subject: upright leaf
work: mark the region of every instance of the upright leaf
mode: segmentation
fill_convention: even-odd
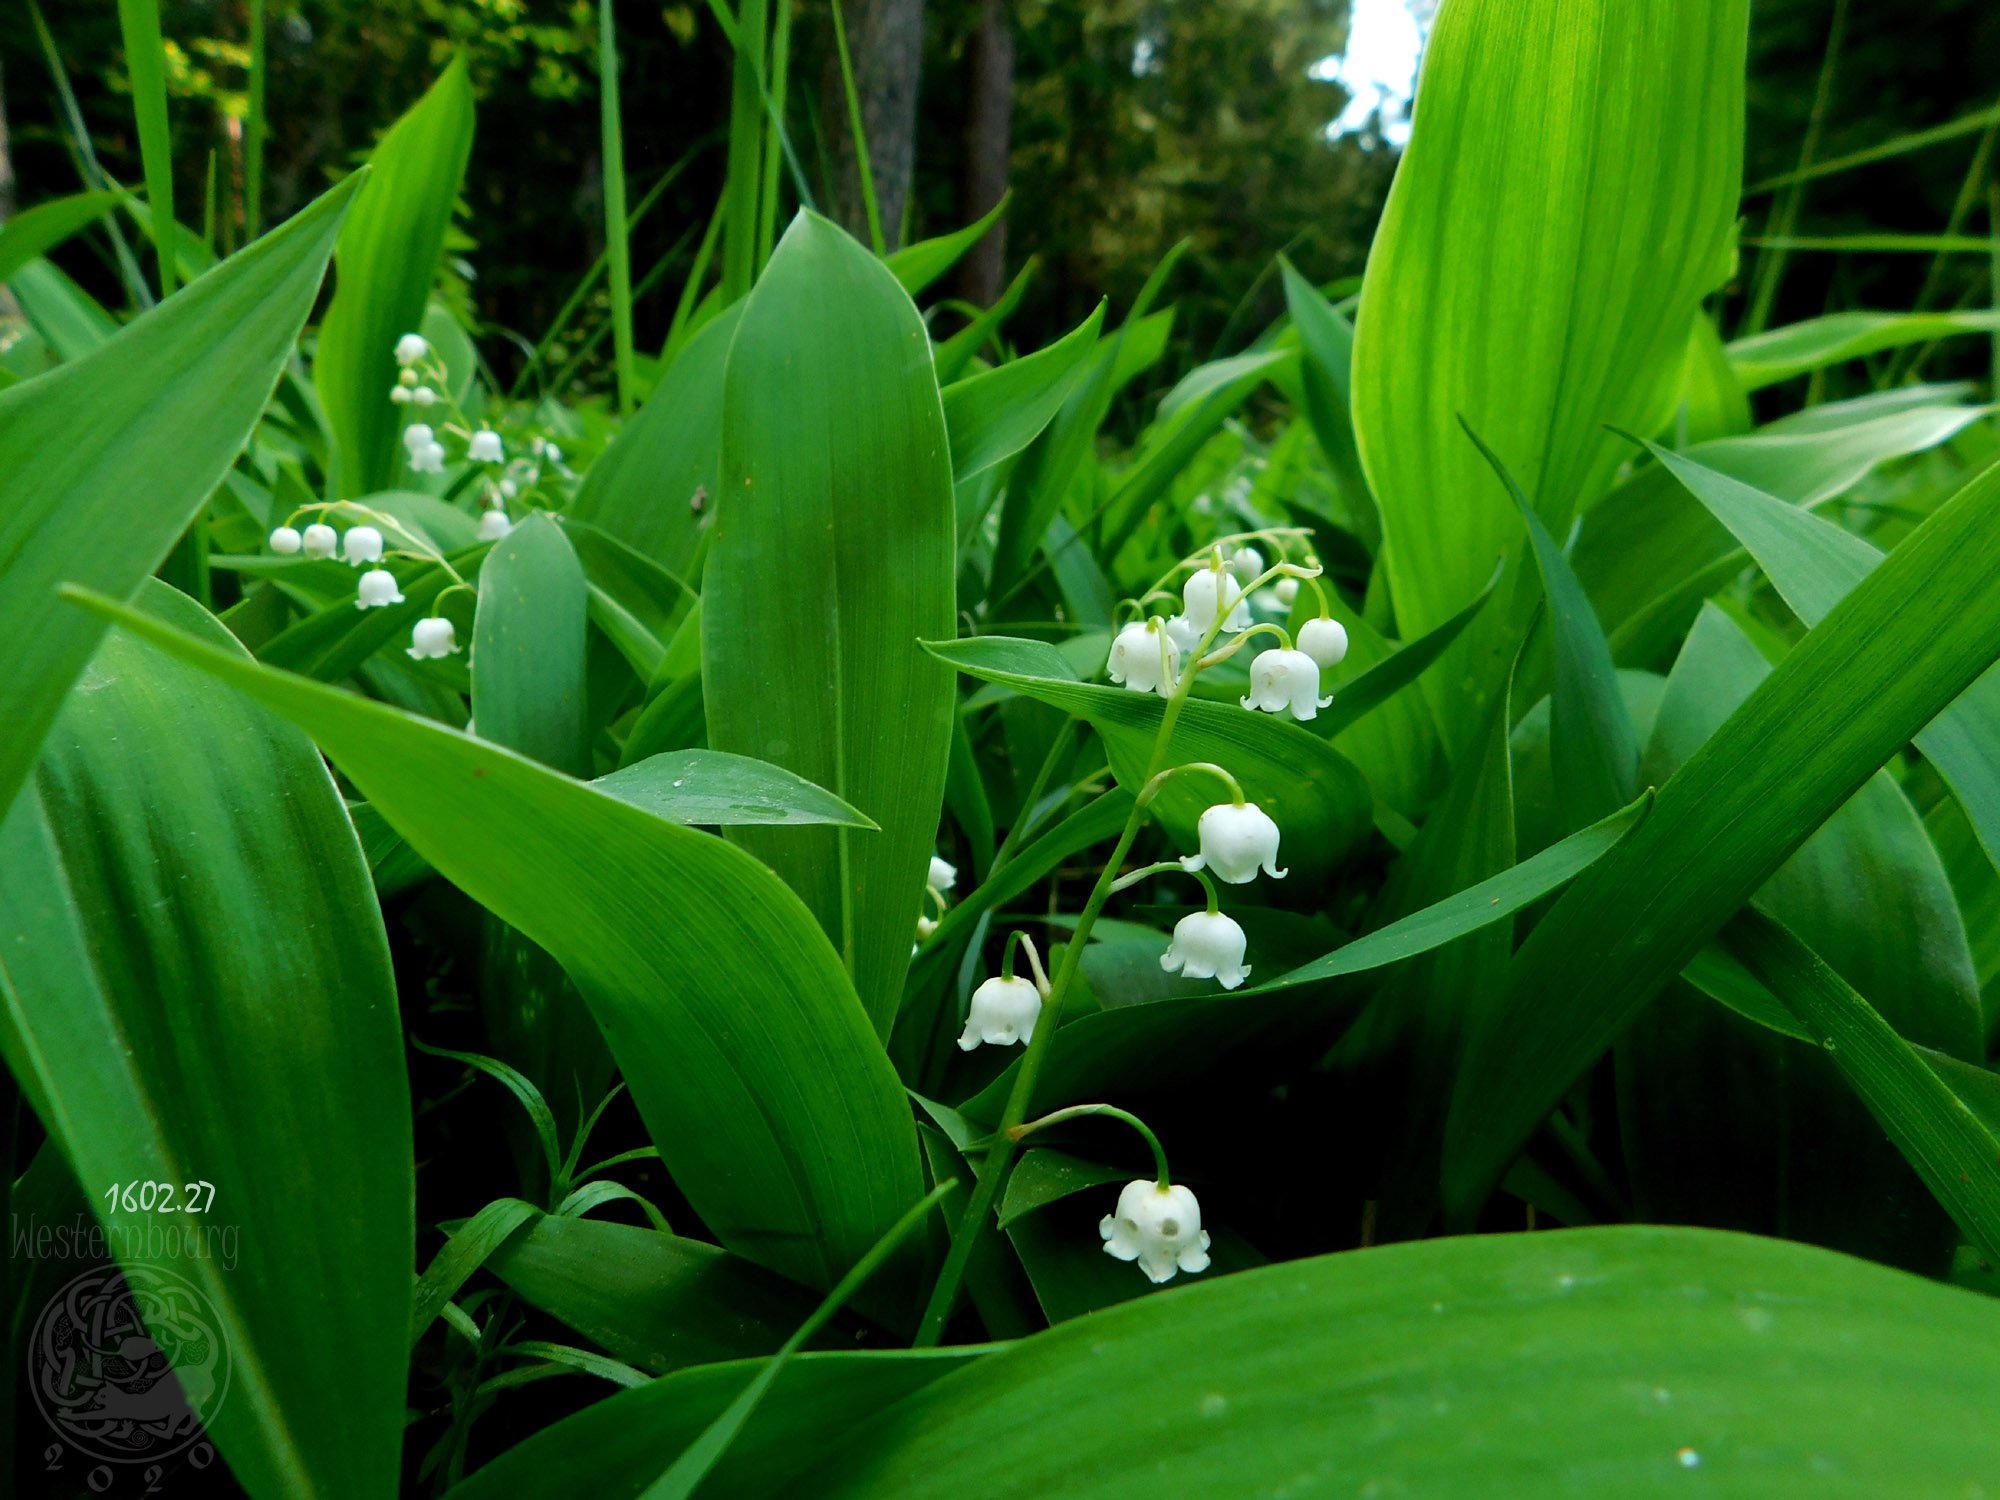
[[[40,740],[103,632],[102,621],[54,605],[56,585],[72,580],[123,598],[158,565],[219,484],[257,424],[312,305],[341,216],[359,180],[351,177],[287,225],[251,246],[88,354],[0,393],[0,632],[12,655],[0,684],[0,809],[4,809],[34,762]]]
[[[1370,254],[1358,313],[1354,359],[1354,420],[1363,462],[1382,513],[1388,578],[1402,635],[1413,638],[1438,624],[1471,597],[1518,534],[1511,510],[1454,429],[1463,415],[1510,467],[1554,535],[1602,490],[1623,455],[1606,422],[1652,432],[1669,417],[1698,300],[1724,278],[1740,179],[1747,0],[1458,0],[1442,9],[1427,46],[1415,123]],[[1474,624],[1432,692],[1450,746],[1464,741],[1504,677],[1522,617],[1503,607]]]
[[[878,1033],[886,1035],[897,1008],[942,801],[954,703],[952,677],[916,644],[952,632],[955,540],[948,440],[926,332],[913,303],[882,264],[831,222],[805,211],[784,236],[741,315],[725,376],[721,484],[704,589],[703,674],[710,746],[778,763],[841,797],[881,825],[879,833],[850,830],[737,831],[741,845],[777,870],[804,900],[839,949]]]
[[[313,375],[334,440],[339,494],[355,497],[388,487],[392,479],[400,409],[388,400],[397,373],[393,348],[400,335],[419,330],[470,154],[475,102],[462,53],[378,144],[370,159],[374,170],[339,238],[334,296],[321,327]]]
[[[399,1471],[413,1251],[412,1122],[389,949],[361,848],[326,766],[303,734],[199,672],[118,635],[105,640],[55,726],[34,777],[0,828],[0,993],[6,1012],[0,1042],[124,1259],[152,1260],[143,1247],[168,1227],[195,1235],[205,1253],[175,1258],[172,1269],[195,1282],[220,1321],[214,1360],[182,1369],[191,1400],[204,1373],[219,1403],[200,1412],[240,1481],[259,1500],[379,1496],[393,1491]],[[243,651],[200,606],[156,582],[142,595],[150,624],[248,671]],[[140,1181],[213,1186],[212,1202],[173,1220],[107,1202],[104,1187]]]

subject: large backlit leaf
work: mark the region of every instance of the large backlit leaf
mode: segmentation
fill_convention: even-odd
[[[1977,1490],[1995,1462],[1983,1395],[2000,1373],[2000,1310],[1990,1300],[1811,1248],[1715,1232],[1629,1227],[1445,1240],[1335,1255],[1247,1272],[1128,1303],[1011,1345],[901,1401],[818,1455],[812,1492],[826,1500],[896,1495],[901,1500],[1107,1500],[1160,1495],[1421,1496],[1437,1500],[1530,1496],[1577,1500],[1686,1494],[1912,1496]]]
[[[357,184],[351,178],[288,224],[225,263],[90,353],[0,393],[0,636],[9,642],[10,659],[0,685],[0,810],[31,768],[42,735],[103,632],[102,622],[79,612],[54,609],[56,585],[74,580],[123,598],[159,564],[223,478],[257,423],[314,300],[341,216]]]
[[[1982,311],[1903,313],[1848,311],[1799,322],[1738,340],[1728,346],[1727,355],[1745,389],[1754,390],[1831,365],[1887,350],[1962,334],[2000,330],[2000,312]]]
[[[174,631],[97,600],[90,606],[168,652],[238,687],[307,728],[414,850],[466,892],[554,955],[589,1002],[674,1181],[726,1247],[805,1282],[828,1285],[921,1195],[915,1131],[894,1075],[834,954],[801,904],[763,866],[719,838],[687,830],[495,746],[375,702],[220,654]]]
[[[745,305],[728,358],[724,392],[721,484],[703,591],[702,668],[710,746],[785,766],[844,799],[879,824],[879,830],[739,831],[732,836],[791,884],[835,944],[878,1031],[885,1036],[897,1010],[942,801],[954,702],[952,677],[916,644],[950,632],[954,601],[954,515],[947,435],[926,330],[912,303],[881,262],[832,223],[809,212],[794,220]]]
[[[370,157],[373,173],[342,230],[336,255],[335,294],[320,329],[313,375],[333,437],[340,494],[355,497],[387,486],[393,476],[401,409],[388,399],[397,374],[393,348],[401,335],[419,330],[471,151],[475,103],[463,53],[383,138]]]
[[[1624,453],[1606,423],[1650,433],[1669,417],[1698,300],[1724,278],[1740,179],[1747,0],[1458,0],[1442,9],[1427,45],[1414,127],[1372,248],[1358,311],[1354,357],[1354,421],[1366,470],[1382,513],[1388,578],[1402,634],[1413,638],[1440,623],[1476,592],[1504,549],[1519,549],[1517,520],[1457,425],[1467,420],[1514,473],[1553,535],[1603,489]],[[1504,677],[1522,618],[1511,604],[1474,623],[1431,692],[1449,745],[1464,741]]]
[[[4,1049],[124,1260],[159,1263],[146,1238],[170,1230],[196,1235],[204,1253],[173,1256],[166,1268],[195,1282],[219,1320],[214,1362],[181,1345],[181,1379],[201,1413],[240,1481],[261,1500],[379,1496],[394,1489],[399,1466],[413,1251],[411,1109],[388,946],[361,849],[330,774],[305,735],[202,673],[118,634],[105,639],[51,732],[39,766],[0,831]],[[254,670],[222,627],[186,597],[153,583],[141,597],[157,629],[245,671]],[[212,1207],[173,1217],[111,1205],[104,1189],[140,1181],[214,1186]]]
[[[1473,1044],[1447,1133],[1446,1209],[1467,1221],[1548,1110],[1650,999],[1809,836],[1906,742],[1985,671],[2000,648],[2000,464],[1975,476],[1844,599],[1661,790],[1653,815],[1559,900],[1516,953],[1494,1022]]]

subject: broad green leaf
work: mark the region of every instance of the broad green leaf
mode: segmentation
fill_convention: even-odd
[[[1033,1107],[1044,1109],[1131,1089],[1157,1089],[1177,1079],[1205,1077],[1235,1051],[1273,1055],[1293,1036],[1318,1032],[1363,997],[1323,983],[1378,969],[1430,951],[1509,917],[1587,870],[1643,820],[1651,801],[1645,798],[1508,869],[1280,976],[1239,990],[1102,1011],[1067,1021],[1038,1081]],[[1012,1069],[961,1108],[982,1121],[996,1118],[1014,1078]]]
[[[694,566],[709,526],[719,473],[724,368],[742,311],[740,303],[725,310],[703,326],[673,360],[638,414],[592,465],[570,509],[573,517],[599,526],[678,576],[697,582]]]
[[[121,198],[114,192],[86,192],[37,204],[7,220],[0,228],[0,282],[7,282],[19,268],[56,247],[115,208]]]
[[[598,1500],[634,1500],[731,1403],[764,1362],[746,1360],[687,1369],[592,1405],[511,1448],[449,1493],[449,1500],[571,1500],[580,1493]],[[704,1496],[809,1493],[819,1488],[818,1456],[835,1437],[941,1377],[987,1354],[987,1347],[795,1355],[735,1446],[699,1492]]]
[[[313,734],[379,811],[438,871],[555,956],[590,1004],[675,1183],[725,1246],[808,1284],[829,1285],[921,1192],[914,1128],[895,1079],[834,953],[799,902],[756,861],[716,837],[687,831],[491,744],[335,689],[234,659],[96,598],[88,607],[287,715]]]
[[[744,307],[725,374],[721,485],[704,586],[702,666],[710,746],[785,766],[847,801],[880,825],[879,831],[740,831],[732,837],[778,872],[803,899],[837,947],[878,1033],[886,1036],[897,1008],[941,806],[954,705],[953,681],[916,644],[950,632],[954,606],[954,519],[947,439],[927,333],[909,297],[874,257],[832,223],[807,211],[794,220]]]
[[[5,913],[1,1046],[95,1208],[122,1259],[148,1261],[146,1235],[179,1225],[200,1238],[204,1254],[174,1257],[170,1269],[196,1284],[220,1323],[214,1363],[180,1365],[193,1400],[204,1372],[213,1383],[201,1413],[239,1480],[256,1497],[374,1497],[393,1490],[399,1470],[413,1255],[411,1108],[389,950],[360,846],[326,766],[303,734],[200,673],[122,635],[105,638],[51,731],[38,768],[0,830],[0,911]],[[245,672],[255,670],[220,625],[186,597],[154,582],[142,593],[146,626]],[[213,1203],[176,1220],[111,1206],[103,1190],[138,1179],[183,1184],[213,1183]]]
[[[2000,1139],[1867,1001],[1783,926],[1753,911],[1737,917],[1726,931],[1726,942],[1740,960],[1795,1013],[1946,1209],[1989,1259],[2000,1263]]]
[[[1264,808],[1284,832],[1284,856],[1297,881],[1309,886],[1340,861],[1370,828],[1372,801],[1365,781],[1347,758],[1304,726],[1231,705],[1189,698],[1174,731],[1172,760],[1217,762],[1237,776],[1247,796]],[[961,671],[1051,705],[1091,723],[1103,737],[1120,784],[1137,795],[1166,706],[1158,695],[1075,681],[1060,655],[1047,643],[993,636],[929,644],[931,653]],[[1201,811],[1217,799],[1214,787],[1193,777],[1169,782],[1153,804],[1165,824],[1185,835],[1191,832]]]
[[[393,349],[399,336],[419,330],[471,152],[475,105],[464,54],[459,54],[424,95],[384,136],[369,158],[373,171],[341,233],[336,255],[335,293],[319,332],[313,375],[334,440],[339,494],[353,497],[384,488],[393,476],[402,410],[388,399],[398,373]]]
[[[79,612],[54,609],[55,586],[72,580],[123,598],[162,561],[221,481],[257,424],[312,305],[340,217],[358,181],[350,178],[284,227],[259,241],[81,358],[0,392],[0,635],[11,643],[8,669],[0,679],[0,810],[32,767],[42,736],[102,635],[103,623]]]
[[[1811,1248],[1708,1231],[1626,1227],[1433,1241],[1294,1261],[1144,1298],[1010,1345],[894,1405],[818,1454],[813,1492],[825,1500],[895,1495],[900,1500],[1125,1500],[1161,1495],[1417,1496],[1440,1500],[1527,1496],[1572,1500],[1679,1495],[1697,1490],[1736,1496],[1954,1494],[1984,1483],[1995,1454],[1981,1397],[1999,1370],[2000,1311],[1990,1300]]]
[[[1727,355],[1745,389],[1755,390],[1835,364],[1892,349],[1962,334],[2000,330],[2000,312],[1984,311],[1901,313],[1853,311],[1832,314],[1773,329],[1728,344]]]
[[[1045,428],[1065,402],[1097,344],[1105,307],[1102,301],[1083,324],[1046,348],[944,387],[941,399],[950,439],[953,477],[959,483],[1022,450]]]
[[[1816,626],[1884,557],[1877,547],[1837,526],[1681,456],[1655,450],[1660,462],[1745,546],[1804,624]],[[1985,674],[1914,739],[1954,792],[1991,860],[2000,866],[2000,670]]]
[[[1371,251],[1356,321],[1354,421],[1362,458],[1382,515],[1388,581],[1402,635],[1422,635],[1462,606],[1518,536],[1516,518],[1457,425],[1469,421],[1512,471],[1553,535],[1603,490],[1625,453],[1606,423],[1652,433],[1669,420],[1699,299],[1725,278],[1740,179],[1747,0],[1459,0],[1441,11],[1425,49],[1422,101]],[[1503,586],[1505,607],[1474,623],[1431,688],[1448,747],[1465,741],[1504,678],[1522,622],[1519,599]]]
[[[778,766],[709,748],[664,752],[595,779],[593,787],[672,823],[697,826],[828,825],[874,830],[878,825],[840,798]]]
[[[1748,700],[1661,790],[1652,817],[1558,901],[1514,956],[1499,1009],[1484,1036],[1474,1038],[1448,1130],[1445,1181],[1447,1215],[1468,1221],[1545,1114],[1635,1015],[1797,848],[1880,767],[2000,656],[2000,570],[1993,565],[2000,523],[2000,465],[1989,465],[1922,524],[1812,631]]]
[[[557,1318],[625,1362],[654,1373],[774,1351],[811,1310],[813,1300],[792,1284],[707,1243],[625,1225],[571,1217],[533,1216],[533,1222],[487,1258],[487,1266],[526,1301]]]
[[[573,777],[587,777],[591,768],[586,712],[585,652],[587,623],[587,589],[583,568],[561,527],[546,515],[532,515],[495,545],[480,568],[472,648],[472,711],[480,736]]]

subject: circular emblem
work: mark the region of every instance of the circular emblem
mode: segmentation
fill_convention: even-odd
[[[83,1454],[114,1462],[140,1462],[172,1456],[198,1441],[226,1394],[230,1370],[219,1319],[202,1293],[181,1277],[156,1267],[106,1265],[70,1280],[44,1307],[28,1343],[29,1380],[39,1409],[53,1428]]]

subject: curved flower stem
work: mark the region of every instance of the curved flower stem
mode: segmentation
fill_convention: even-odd
[[[1208,762],[1190,762],[1167,768],[1150,779],[1140,793],[1138,800],[1142,807],[1150,804],[1171,777],[1184,772],[1197,771],[1209,773],[1222,780],[1230,792],[1232,805],[1239,807],[1245,805],[1245,795],[1237,779],[1221,765]]]
[[[477,595],[474,586],[458,578],[454,572],[455,581],[444,588],[433,598],[430,614],[435,619],[440,613],[440,608],[445,598],[454,592],[462,590]],[[450,571],[449,564],[445,564],[447,571]]]
[[[974,1244],[986,1228],[1018,1145],[1009,1133],[1025,1121],[1035,1085],[1060,1024],[1061,1015],[1091,933],[1145,817],[1146,806],[1135,797],[1134,806],[1079,915],[1026,1050],[1021,1059],[993,1141],[979,1169],[977,1180],[915,1337],[913,1347],[936,1347],[954,1306]],[[1194,663],[1182,677],[1165,706],[1145,780],[1149,783],[1167,767],[1173,734],[1197,676],[1201,657],[1222,627],[1221,611],[1194,651]]]
[[[1212,878],[1205,870],[1186,871],[1192,875],[1202,884],[1206,895],[1206,911],[1209,916],[1219,915],[1219,894]]]
[[[1327,591],[1319,576],[1316,574],[1305,581],[1310,583],[1320,604],[1320,613],[1319,618],[1327,619],[1332,617],[1331,600]]]
[[[1111,893],[1119,893],[1152,876],[1165,873],[1187,873],[1178,860],[1167,860],[1137,868],[1116,879],[1111,886]]]
[[[1199,661],[1198,666],[1205,668],[1225,662],[1234,656],[1260,632],[1275,635],[1283,644],[1285,650],[1293,649],[1293,643],[1289,634],[1281,627],[1271,623],[1257,623],[1241,632],[1225,647]]]
[[[1162,1189],[1172,1185],[1167,1157],[1160,1140],[1139,1117],[1123,1109],[1107,1104],[1096,1103],[1067,1107],[1010,1129],[1005,1134],[1017,1144],[1033,1133],[1071,1119],[1088,1116],[1104,1116],[1117,1119],[1129,1125],[1142,1136],[1150,1148],[1155,1161],[1157,1182]]]

